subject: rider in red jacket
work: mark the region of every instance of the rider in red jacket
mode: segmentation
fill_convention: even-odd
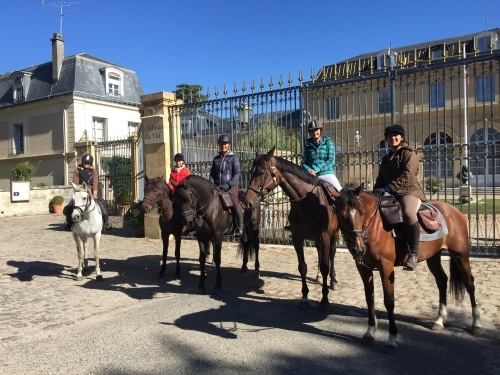
[[[191,174],[190,170],[185,165],[185,160],[183,154],[177,153],[174,157],[174,161],[175,165],[170,174],[170,179],[169,177],[168,185],[172,193],[173,193],[177,185],[185,178]]]

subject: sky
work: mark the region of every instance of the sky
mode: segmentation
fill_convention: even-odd
[[[0,55],[0,75],[51,61],[51,36],[62,29],[65,56],[85,53],[136,72],[145,94],[163,91],[173,92],[178,84],[197,84],[203,86],[203,95],[209,90],[211,100],[215,97],[216,88],[222,97],[225,84],[229,96],[233,96],[235,83],[240,96],[243,81],[248,94],[253,80],[258,92],[262,81],[267,91],[272,79],[273,89],[279,88],[280,73],[286,87],[290,74],[294,85],[298,85],[300,71],[304,81],[310,81],[313,70],[316,75],[322,67],[367,53],[414,44],[475,33],[500,27],[500,0],[479,0],[474,2],[462,0],[377,1],[301,0],[88,0],[71,1],[30,0],[0,0],[2,51]]]

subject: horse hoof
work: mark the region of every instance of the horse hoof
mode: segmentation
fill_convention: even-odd
[[[337,290],[338,288],[338,283],[336,282],[331,282],[330,285],[330,289],[333,290]]]
[[[393,355],[397,353],[398,351],[398,347],[393,345],[385,344],[382,350],[384,352],[382,353]]]
[[[97,275],[96,277],[96,281],[103,281],[104,280],[102,275]]]
[[[83,276],[76,276],[76,281],[82,281],[83,280]]]
[[[482,327],[478,326],[474,327],[471,327],[471,331],[470,329],[471,334],[476,335],[480,335],[483,331]]]
[[[363,344],[371,346],[374,345],[375,341],[374,337],[365,335],[365,336],[362,337],[362,342]]]
[[[442,324],[438,323],[434,323],[431,329],[434,331],[439,331],[443,329],[445,327]]]

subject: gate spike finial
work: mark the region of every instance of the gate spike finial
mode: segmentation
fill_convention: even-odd
[[[290,88],[293,82],[292,75],[292,74],[293,73],[289,72],[289,76],[288,80],[289,86]]]
[[[279,82],[278,82],[280,87],[280,91],[282,89],[283,83],[282,73],[281,72],[279,78]]]
[[[265,86],[264,83],[264,80],[262,76],[261,78],[261,83],[260,85],[261,91],[262,93]]]
[[[251,89],[253,95],[255,88],[255,83],[253,78],[252,80]]]
[[[227,89],[226,84],[224,84],[224,88],[223,91],[225,98],[227,97],[227,93],[228,93]]]
[[[272,80],[272,76],[270,76],[269,85],[269,86],[272,91],[273,84]]]
[[[245,82],[246,81],[242,81],[242,89],[241,89],[243,93],[244,95],[246,90]]]
[[[215,86],[215,94],[216,100],[219,96],[219,93],[218,88],[219,87]]]
[[[235,97],[238,91],[236,82],[234,82],[234,86],[233,90]]]

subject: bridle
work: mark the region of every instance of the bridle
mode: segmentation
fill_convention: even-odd
[[[276,176],[276,167],[272,164],[272,160],[268,162],[264,161],[264,164],[268,166],[268,167],[265,172],[264,177],[262,180],[262,184],[258,187],[251,186],[253,185],[248,186],[248,189],[254,191],[258,196],[261,200],[265,198],[264,189],[268,192],[267,193],[271,191],[279,185]],[[272,183],[275,185],[270,188],[266,187],[270,184],[266,184],[267,179],[269,174],[272,178]]]
[[[192,209],[188,210],[180,211],[180,215],[184,217],[193,216],[194,219],[189,223],[189,227],[197,226],[201,219],[208,213],[208,209],[212,203],[216,199],[211,199],[209,203],[197,209],[197,207],[199,200],[199,196],[196,191],[189,187],[186,187],[186,192],[190,194],[192,198],[193,196],[197,199],[191,199],[191,203],[190,208]]]
[[[81,216],[82,217],[96,209],[97,205],[96,203],[92,209],[90,209],[93,199],[90,193],[87,191],[86,193],[88,197],[87,201],[83,210],[81,207],[81,206],[74,205],[73,210],[75,210],[79,212]]]

